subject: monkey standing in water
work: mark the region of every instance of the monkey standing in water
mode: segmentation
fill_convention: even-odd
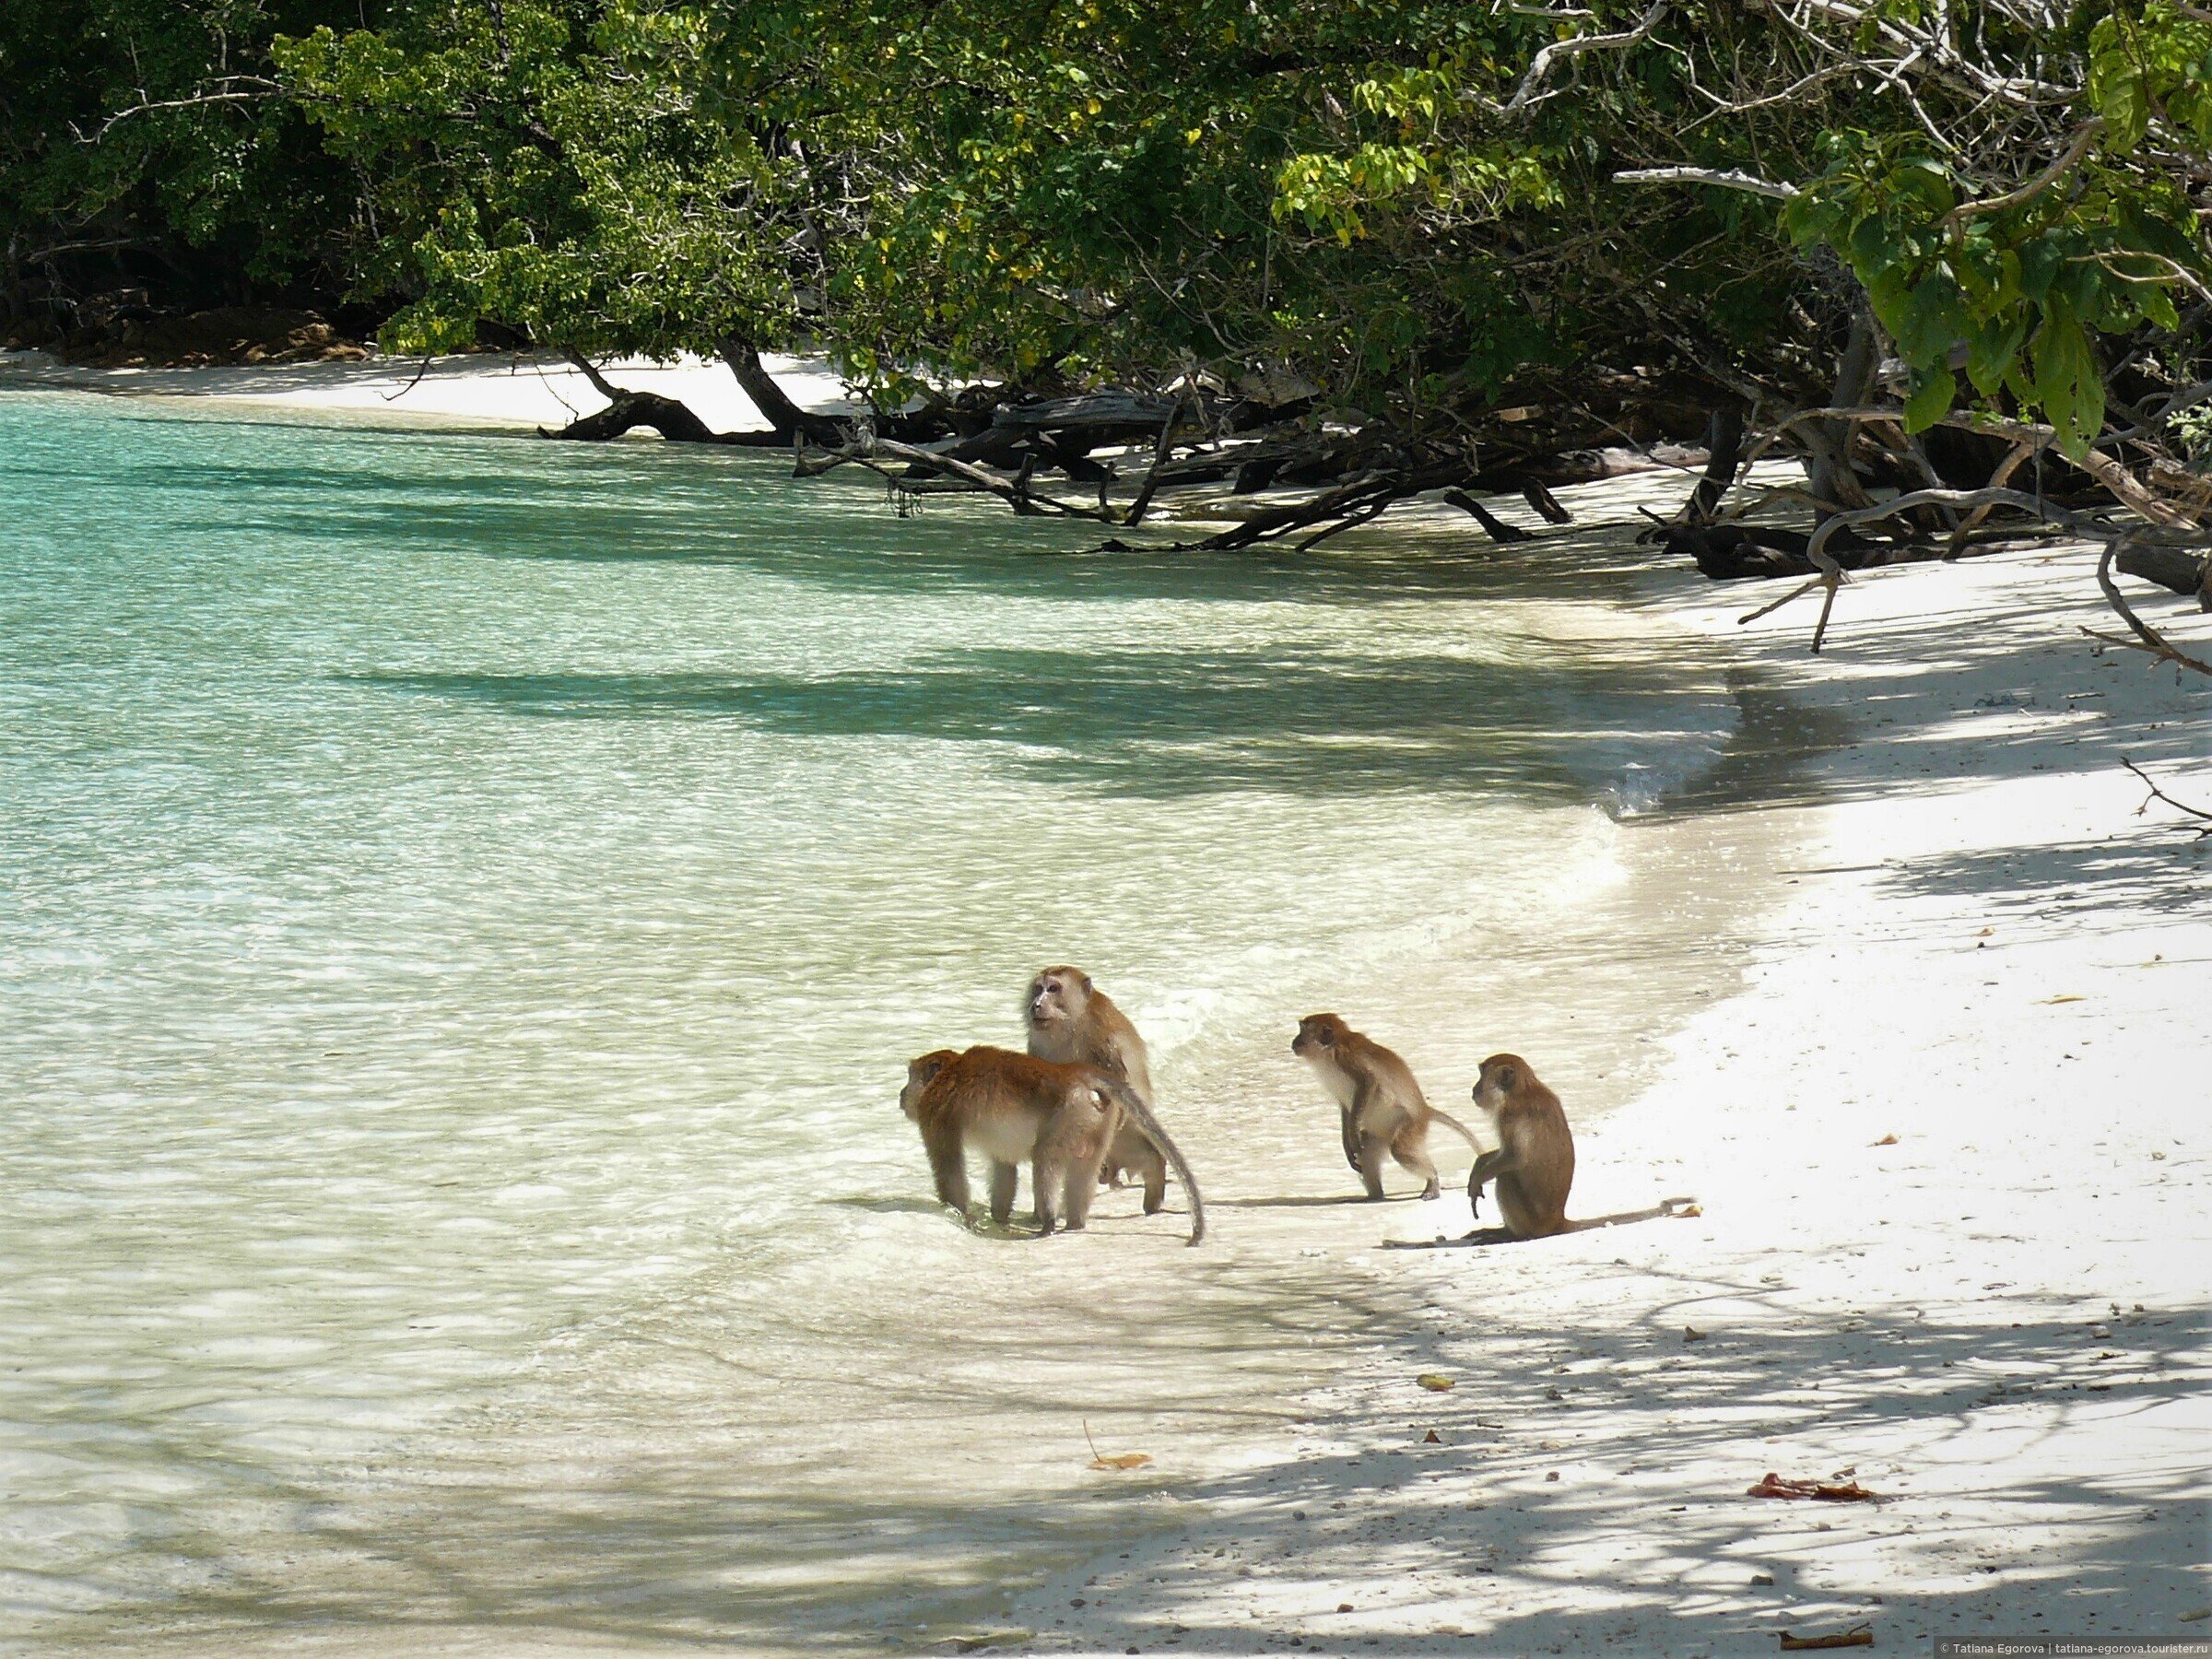
[[[1028,1053],[1047,1060],[1094,1065],[1126,1083],[1148,1109],[1154,1105],[1146,1045],[1136,1029],[1105,993],[1096,990],[1089,976],[1077,968],[1064,965],[1041,970],[1030,983],[1025,1006]],[[1165,1201],[1166,1170],[1160,1152],[1134,1124],[1125,1123],[1114,1138],[1102,1167],[1102,1177],[1116,1182],[1124,1169],[1138,1175],[1144,1186],[1144,1213],[1157,1214]]]
[[[1399,1055],[1350,1029],[1335,1013],[1305,1016],[1291,1044],[1292,1052],[1312,1067],[1341,1109],[1344,1152],[1352,1169],[1361,1176],[1369,1200],[1383,1199],[1382,1171],[1385,1154],[1424,1180],[1423,1199],[1435,1199],[1441,1194],[1438,1173],[1426,1150],[1430,1122],[1439,1120],[1464,1137],[1479,1156],[1482,1147],[1470,1130],[1448,1114],[1429,1106],[1410,1069]]]
[[[1192,1201],[1194,1246],[1204,1238],[1205,1218],[1199,1190],[1182,1154],[1127,1085],[1092,1066],[1059,1064],[994,1047],[977,1046],[961,1053],[939,1050],[912,1061],[900,1106],[922,1132],[941,1201],[966,1215],[970,1199],[965,1153],[979,1149],[992,1161],[991,1214],[1002,1225],[1012,1212],[1019,1162],[1030,1161],[1036,1219],[1041,1231],[1049,1235],[1063,1219],[1070,1230],[1084,1228],[1101,1161],[1126,1115],[1172,1160]]]
[[[1477,1206],[1481,1187],[1492,1180],[1506,1231],[1516,1239],[1544,1237],[1572,1230],[1564,1213],[1576,1161],[1572,1139],[1559,1100],[1517,1054],[1499,1053],[1485,1061],[1472,1092],[1475,1104],[1490,1116],[1500,1146],[1477,1158],[1467,1182],[1471,1209]]]

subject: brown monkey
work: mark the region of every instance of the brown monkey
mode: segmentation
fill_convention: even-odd
[[[991,1215],[1002,1224],[1012,1211],[1019,1161],[1030,1161],[1037,1224],[1048,1235],[1063,1220],[1071,1230],[1085,1226],[1100,1164],[1125,1114],[1133,1117],[1174,1164],[1193,1204],[1192,1245],[1204,1239],[1203,1199],[1181,1153],[1128,1086],[1095,1067],[1050,1062],[995,1047],[977,1046],[961,1053],[942,1049],[913,1060],[900,1099],[901,1109],[920,1128],[942,1201],[966,1215],[970,1194],[964,1154],[972,1147],[992,1161]]]
[[[1344,1152],[1352,1169],[1361,1175],[1369,1200],[1382,1199],[1382,1170],[1385,1153],[1424,1180],[1423,1199],[1435,1199],[1441,1193],[1438,1173],[1426,1150],[1430,1122],[1440,1121],[1466,1139],[1478,1155],[1481,1145],[1463,1124],[1429,1105],[1408,1066],[1396,1053],[1353,1030],[1335,1013],[1305,1016],[1291,1044],[1292,1052],[1311,1065],[1341,1109]]]
[[[1089,976],[1077,968],[1064,965],[1041,970],[1030,983],[1025,1005],[1029,1053],[1044,1059],[1094,1065],[1124,1081],[1147,1107],[1154,1105],[1146,1046],[1137,1030],[1105,993],[1096,990]],[[1117,1182],[1124,1170],[1137,1174],[1144,1184],[1144,1213],[1156,1214],[1165,1201],[1166,1168],[1159,1152],[1133,1123],[1124,1123],[1102,1165],[1102,1177]]]
[[[1506,1230],[1516,1238],[1544,1237],[1571,1230],[1564,1213],[1576,1161],[1571,1132],[1559,1100],[1517,1054],[1499,1053],[1485,1061],[1472,1092],[1475,1104],[1491,1116],[1500,1146],[1478,1156],[1468,1180],[1470,1206],[1477,1205],[1481,1186],[1494,1179],[1496,1195]]]

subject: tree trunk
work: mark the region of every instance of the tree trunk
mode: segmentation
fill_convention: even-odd
[[[2182,595],[2198,598],[2204,605],[2212,581],[2212,560],[2180,549],[2124,543],[2115,553],[2114,565],[2121,572],[2158,584]]]
[[[1806,468],[1813,495],[1834,507],[1853,511],[1871,504],[1851,465],[1850,456],[1855,436],[1854,423],[1841,420],[1806,422]],[[1836,379],[1829,402],[1830,407],[1851,408],[1861,406],[1874,391],[1879,365],[1879,351],[1873,317],[1863,300],[1854,312],[1847,345],[1839,362]]]
[[[853,423],[840,418],[817,415],[797,408],[761,363],[756,347],[748,341],[734,336],[722,341],[721,349],[740,386],[780,441],[787,444],[794,433],[820,445],[834,447],[851,441]]]
[[[618,438],[641,426],[651,428],[671,442],[718,443],[725,441],[714,433],[684,403],[657,394],[614,388],[612,402],[606,409],[579,418],[557,432],[538,428],[540,437],[575,441],[602,441]]]

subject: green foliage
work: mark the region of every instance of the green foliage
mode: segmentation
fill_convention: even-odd
[[[1846,260],[1914,377],[1906,426],[1917,431],[1947,415],[1959,391],[1950,360],[1961,351],[1968,382],[1984,403],[2006,393],[2022,411],[2043,413],[2066,453],[2079,457],[2104,424],[2105,396],[2099,337],[2179,325],[2172,289],[2212,276],[2194,206],[2178,180],[2146,176],[2131,163],[2157,109],[2200,142],[2212,138],[2212,27],[2157,0],[2137,17],[2113,6],[2090,28],[2086,100],[2065,145],[2031,181],[1993,201],[1973,202],[1948,159],[1931,152],[1924,134],[1841,131],[1822,135],[1822,169],[1787,208],[1784,224],[1801,245],[1824,244]]]
[[[323,29],[276,44],[276,57],[334,153],[371,181],[366,200],[378,233],[359,250],[360,291],[406,296],[383,330],[387,345],[406,352],[451,350],[473,343],[482,318],[589,355],[715,349],[722,338],[776,331],[792,309],[785,272],[762,248],[763,200],[773,201],[779,175],[744,128],[722,117],[729,106],[705,54],[710,31],[700,8],[644,0],[584,5],[548,0],[459,0],[413,11],[385,30]]]
[[[361,16],[358,0],[341,6],[316,0],[26,0],[0,8],[0,238],[10,300],[64,269],[100,269],[110,282],[128,278],[131,252],[159,248],[165,270],[203,270],[208,287],[277,286],[327,268],[335,235],[353,212],[351,182],[316,143],[295,105],[266,81],[268,43],[279,29],[311,27],[325,15]],[[227,94],[219,102],[187,102],[211,88]]]
[[[2212,147],[2212,23],[2176,0],[2080,0],[2056,32],[2012,0],[1989,0],[1961,34],[1958,9],[1890,0],[1857,20],[1822,19],[1818,44],[1766,7],[1677,6],[1643,34],[1641,0],[1599,0],[1571,14],[1422,0],[59,0],[0,16],[0,212],[17,242],[96,228],[215,249],[251,281],[315,267],[388,315],[385,342],[408,352],[468,345],[488,323],[591,356],[812,340],[886,398],[906,395],[923,373],[1049,383],[1289,370],[1320,384],[1329,403],[1417,430],[1448,430],[1535,375],[1687,380],[1784,400],[1817,400],[1860,293],[1906,367],[1906,426],[1916,431],[1964,406],[2049,420],[2074,454],[2101,430],[2112,342],[2178,325],[2177,294],[2210,281],[2203,177],[2171,160]],[[1621,185],[1618,171],[1680,167],[1758,174],[1796,189],[1787,204],[1726,190]],[[243,73],[282,94],[190,103]],[[1944,54],[1911,49],[1913,29],[1953,29]],[[80,140],[144,94],[153,110]]]

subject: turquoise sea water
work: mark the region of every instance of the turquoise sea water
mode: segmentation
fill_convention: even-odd
[[[1093,535],[956,502],[901,518],[875,486],[792,482],[775,459],[334,426],[56,394],[0,397],[0,1622],[49,1643],[195,1632],[220,1650],[319,1630],[582,1630],[609,1637],[879,1643],[977,1613],[1046,1553],[1096,1545],[1135,1514],[1087,1485],[1074,1424],[1212,1443],[1308,1375],[1306,1347],[1346,1338],[1355,1315],[1225,1207],[1208,1253],[1112,1194],[1088,1237],[1037,1246],[962,1234],[928,1203],[926,1171],[894,1100],[907,1056],[946,1043],[1019,1041],[1018,994],[1042,962],[1088,965],[1151,1037],[1164,1112],[1218,1200],[1341,1182],[1329,1112],[1288,1061],[1297,1015],[1467,951],[1499,974],[1624,877],[1618,829],[1592,805],[1695,770],[1727,733],[1730,701],[1656,657],[1575,644],[1537,586],[1431,545],[1301,558],[1086,553]]]

